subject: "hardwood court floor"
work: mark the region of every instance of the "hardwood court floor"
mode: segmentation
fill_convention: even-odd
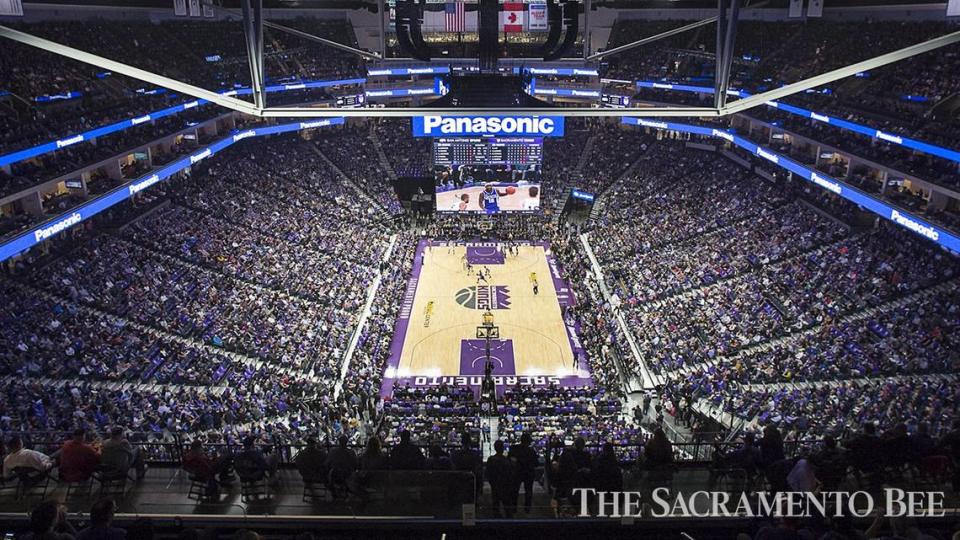
[[[543,246],[520,246],[518,256],[508,256],[504,264],[475,265],[469,276],[463,265],[466,246],[432,246],[426,250],[398,368],[398,376],[460,376],[461,339],[476,339],[476,327],[481,324],[486,295],[475,288],[506,287],[506,297],[493,291],[493,295],[510,304],[493,310],[495,325],[499,326],[501,340],[511,340],[517,375],[573,375],[574,357]],[[491,276],[487,283],[477,281],[476,271],[489,267]],[[534,296],[530,273],[535,273],[540,293]],[[482,355],[482,348],[475,356]]]

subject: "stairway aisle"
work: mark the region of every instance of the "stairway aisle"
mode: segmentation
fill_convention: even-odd
[[[482,437],[481,444],[481,450],[484,462],[495,453],[493,444],[499,437],[499,417],[485,417],[481,419],[481,431],[489,433],[489,437]]]

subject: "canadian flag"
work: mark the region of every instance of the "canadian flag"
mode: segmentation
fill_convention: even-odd
[[[503,3],[500,15],[500,24],[503,32],[523,32],[526,13],[525,5],[522,3]]]

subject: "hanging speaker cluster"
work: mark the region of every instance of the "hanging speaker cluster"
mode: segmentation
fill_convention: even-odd
[[[499,15],[500,5],[499,0],[479,0],[478,31],[480,69],[486,71],[496,69],[499,54]]]
[[[554,0],[547,0],[547,11],[549,28],[547,39],[541,49],[544,60],[550,61],[560,59],[569,53],[575,44],[579,30],[579,16],[580,4],[575,0],[566,0],[560,5]],[[561,42],[561,33],[563,37]]]
[[[401,49],[407,53],[413,58],[424,61],[431,61],[431,50],[424,40],[422,32],[423,12],[423,0],[418,3],[416,0],[397,0],[396,7],[396,36]]]

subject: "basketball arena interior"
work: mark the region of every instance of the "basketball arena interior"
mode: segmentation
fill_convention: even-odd
[[[8,0],[0,0],[0,526],[5,540],[461,538],[865,539],[957,540],[960,525],[960,0]]]

